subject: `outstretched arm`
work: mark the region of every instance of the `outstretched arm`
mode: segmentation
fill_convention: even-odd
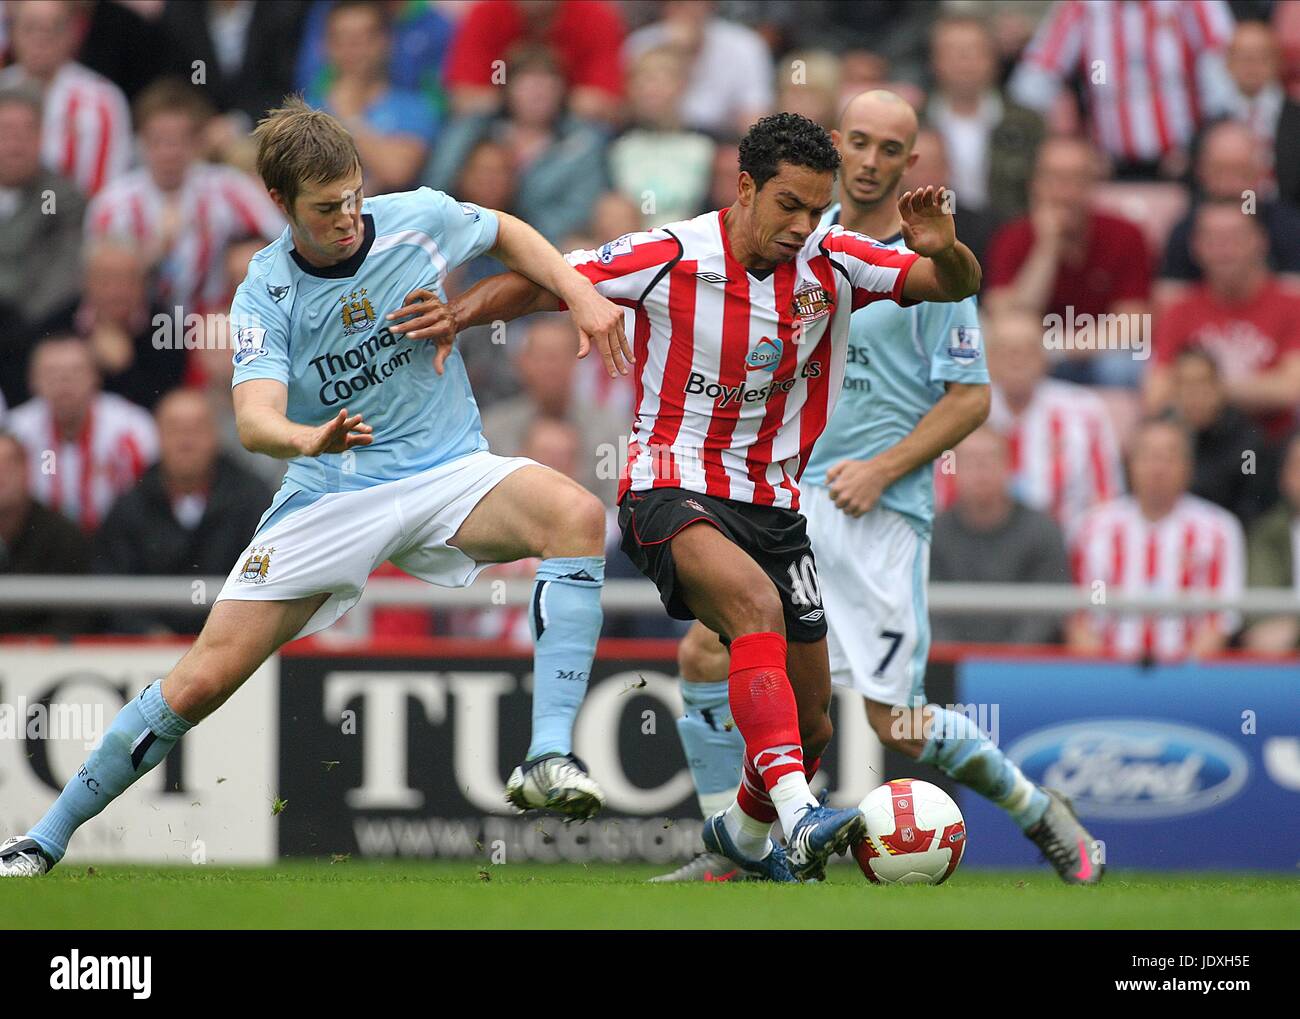
[[[625,335],[622,309],[599,294],[589,280],[566,262],[563,256],[531,226],[509,214],[496,212],[499,222],[497,242],[490,252],[515,271],[489,278],[444,306],[432,292],[421,287],[407,296],[405,306],[387,316],[391,320],[413,317],[391,328],[414,339],[432,340],[439,346],[434,363],[440,375],[456,333],[470,326],[513,319],[536,312],[569,309],[580,339],[579,357],[586,356],[593,342],[601,352],[611,375],[626,374],[631,352]]]
[[[464,293],[453,299],[449,306],[459,330],[496,321],[508,321],[535,313],[560,310],[561,299],[519,272],[509,272],[486,278]]]
[[[562,301],[568,307],[579,330],[594,340],[625,343],[622,310],[595,291],[589,280],[566,262],[562,254],[529,224],[509,214],[496,212],[499,222],[497,241],[491,253],[511,269],[537,284]]]

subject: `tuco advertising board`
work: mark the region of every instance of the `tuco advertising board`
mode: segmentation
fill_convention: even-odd
[[[1031,779],[1065,792],[1104,850],[1106,863],[1111,867],[1294,869],[1300,861],[1296,838],[1300,816],[1300,679],[1294,666],[1230,662],[1149,667],[1107,663],[977,660],[958,665],[958,687],[964,699],[999,706],[1000,746]],[[997,808],[968,793],[959,797],[969,836],[966,862],[973,865],[1026,866],[1038,859],[1035,849]]]
[[[681,712],[673,658],[654,659],[634,650],[624,659],[601,649],[575,729],[575,751],[598,778],[609,799],[606,811],[594,822],[567,826],[552,818],[518,817],[504,802],[504,781],[526,751],[530,726],[531,659],[524,657],[346,657],[290,654],[281,659],[279,788],[288,805],[279,818],[280,853],[287,856],[350,853],[358,857],[486,858],[577,861],[670,860],[687,858],[698,850],[700,818],[674,722]],[[814,788],[829,787],[831,804],[853,804],[883,780],[884,770],[898,762],[884,759],[855,694],[838,691],[833,708],[837,736]],[[933,774],[913,766],[910,771],[932,779]]]

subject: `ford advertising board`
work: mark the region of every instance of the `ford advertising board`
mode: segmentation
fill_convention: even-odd
[[[1240,663],[1143,667],[1114,663],[972,660],[958,666],[958,689],[964,701],[997,705],[1001,746],[1032,780],[1064,792],[1098,841],[1110,867],[1294,869],[1300,860],[1300,681],[1293,667]],[[1036,861],[1036,851],[999,808],[964,790],[959,799],[971,836],[969,864],[1025,867]]]

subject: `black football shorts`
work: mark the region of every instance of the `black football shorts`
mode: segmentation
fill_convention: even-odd
[[[670,540],[688,525],[698,521],[709,523],[746,552],[764,571],[777,588],[782,602],[787,641],[812,643],[824,638],[827,632],[813,553],[807,535],[805,518],[795,510],[768,506],[759,506],[672,487],[627,492],[620,505],[619,522],[622,533],[621,548],[637,568],[654,583],[671,618],[695,619],[679,589]]]

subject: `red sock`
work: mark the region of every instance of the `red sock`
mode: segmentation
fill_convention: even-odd
[[[745,742],[746,762],[760,778],[763,790],[770,790],[783,775],[804,770],[796,701],[786,671],[786,640],[774,631],[742,635],[732,641],[730,650],[729,699],[733,719]]]
[[[737,793],[737,802],[741,810],[751,818],[769,824],[775,822],[777,814],[762,779],[754,768],[747,755],[742,772],[742,780]]]
[[[804,770],[806,777],[810,783],[818,771],[820,764],[820,757],[817,757],[805,762]]]

